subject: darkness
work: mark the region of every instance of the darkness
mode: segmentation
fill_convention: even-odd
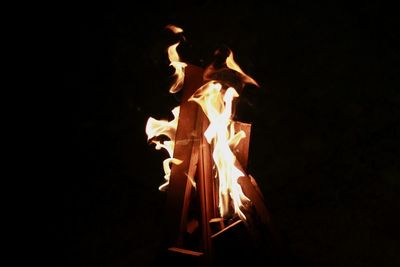
[[[170,111],[179,101],[167,91],[171,81],[165,49],[176,40],[163,26],[175,24],[185,29],[187,41],[181,51],[187,61],[200,65],[209,62],[215,48],[227,46],[233,50],[242,69],[258,81],[262,88],[245,88],[238,109],[238,119],[252,123],[249,169],[260,185],[276,225],[287,242],[292,266],[400,266],[399,226],[400,161],[399,126],[400,117],[399,70],[398,28],[395,24],[396,10],[378,2],[364,3],[354,7],[346,5],[306,6],[300,1],[284,1],[280,4],[244,1],[240,4],[205,1],[189,1],[178,4],[157,3],[125,6],[109,6],[65,7],[64,27],[59,30],[63,36],[59,53],[63,65],[62,114],[58,119],[65,122],[56,135],[61,143],[61,157],[56,160],[62,165],[53,178],[55,200],[54,207],[59,215],[52,220],[48,230],[59,242],[63,256],[53,263],[58,266],[150,266],[156,261],[163,232],[165,193],[159,192],[157,187],[163,182],[162,161],[165,155],[147,144],[144,129],[148,117],[170,118]],[[262,264],[269,265],[270,259],[266,256]]]

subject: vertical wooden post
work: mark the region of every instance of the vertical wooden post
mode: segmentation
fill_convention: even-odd
[[[205,254],[205,263],[209,265],[212,259],[212,246],[211,237],[210,220],[216,216],[215,212],[214,197],[214,184],[212,172],[212,166],[213,164],[210,146],[207,141],[203,134],[207,128],[209,124],[209,122],[202,110],[198,110],[198,128],[201,134],[200,143],[199,157],[198,170],[198,190],[200,198],[201,213],[202,231],[202,242]]]
[[[194,143],[199,137],[195,136],[197,125],[196,119],[199,108],[196,103],[187,101],[190,97],[203,83],[203,69],[192,65],[188,65],[185,70],[185,81],[183,91],[183,96],[181,104],[176,134],[175,139],[174,158],[181,160],[182,163],[178,165],[172,165],[167,197],[166,210],[166,230],[167,246],[180,246],[182,242],[182,235],[185,230],[190,197],[189,198],[191,184],[187,176],[191,162],[191,157]]]

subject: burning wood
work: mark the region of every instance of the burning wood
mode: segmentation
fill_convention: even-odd
[[[233,121],[233,103],[246,83],[258,86],[257,82],[242,71],[234,60],[231,50],[222,67],[210,66],[204,70],[198,67],[182,62],[176,50],[180,42],[168,47],[168,53],[171,64],[175,69],[176,82],[170,88],[171,93],[183,90],[183,96],[179,107],[175,108],[173,112],[175,117],[173,121],[160,121],[150,118],[146,127],[149,140],[156,144],[156,149],[165,148],[168,152],[170,157],[164,161],[164,167],[166,183],[161,186],[160,190],[168,189],[166,209],[167,213],[166,231],[169,250],[190,255],[204,256],[207,262],[211,262],[212,252],[212,238],[221,235],[228,230],[247,220],[244,210],[249,206],[253,206],[262,222],[267,225],[270,220],[270,216],[265,206],[263,197],[253,177],[246,173],[251,125]],[[168,26],[174,33],[182,35],[183,30],[175,26]],[[163,135],[170,139],[163,142],[156,138]],[[198,240],[193,241],[195,234],[202,237]]]

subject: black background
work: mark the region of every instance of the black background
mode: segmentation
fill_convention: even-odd
[[[57,30],[63,35],[58,53],[64,72],[60,99],[62,115],[56,118],[62,125],[56,134],[58,155],[57,160],[62,166],[54,175],[52,181],[55,200],[53,209],[60,213],[48,228],[61,245],[57,248],[64,253],[55,264],[71,266],[149,266],[155,261],[161,240],[166,194],[158,191],[158,186],[163,182],[162,161],[165,155],[147,144],[144,129],[148,117],[170,118],[170,110],[179,103],[168,91],[171,73],[165,49],[177,39],[163,28],[168,24],[176,24],[184,29],[187,40],[181,51],[187,61],[199,64],[208,63],[215,48],[230,46],[242,68],[260,83],[261,88],[248,87],[242,95],[238,110],[238,119],[253,123],[249,164],[250,173],[257,179],[272,212],[274,221],[287,241],[292,257],[306,266],[398,266],[400,255],[398,225],[400,173],[399,164],[399,118],[400,96],[397,84],[399,51],[397,44],[396,10],[377,2],[365,3],[353,7],[346,5],[306,6],[301,2],[283,2],[279,5],[245,1],[237,3],[206,1],[187,2],[181,3],[143,3],[124,6],[102,5],[65,7],[62,28]]]

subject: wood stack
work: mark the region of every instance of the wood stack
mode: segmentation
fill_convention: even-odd
[[[222,236],[234,228],[243,223],[238,217],[228,221],[218,215],[218,186],[211,153],[211,148],[203,135],[209,124],[208,119],[198,104],[188,100],[198,88],[204,84],[203,77],[203,69],[189,64],[185,70],[185,81],[183,89],[183,93],[175,139],[174,158],[182,160],[181,164],[172,166],[166,205],[166,239],[168,251],[192,257],[197,257],[205,265],[209,265],[213,258],[213,239]],[[250,199],[252,207],[260,221],[266,226],[270,226],[270,215],[265,205],[262,194],[255,181],[249,174],[239,178],[238,182],[242,188],[243,193]],[[235,132],[243,130],[246,136],[233,151],[237,159],[237,166],[244,174],[247,167],[251,125],[245,123],[235,122]]]

